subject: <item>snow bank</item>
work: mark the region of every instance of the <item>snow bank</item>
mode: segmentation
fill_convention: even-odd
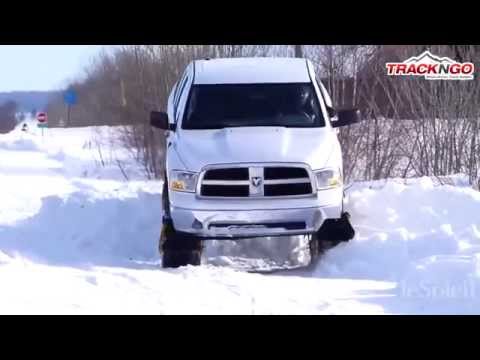
[[[4,150],[23,151],[36,151],[39,149],[36,143],[31,139],[19,139],[9,142],[0,142],[0,149]]]
[[[61,265],[80,265],[85,264],[106,265],[118,265],[134,259],[141,261],[156,261],[158,256],[155,239],[159,237],[162,210],[159,195],[142,191],[117,197],[105,196],[86,186],[84,190],[72,193],[65,197],[49,196],[42,199],[42,204],[37,213],[33,216],[9,226],[0,227],[1,240],[0,245],[3,253],[29,259],[38,263]]]
[[[378,183],[364,183],[352,188],[349,194],[349,208],[357,235],[353,241],[339,246],[328,251],[314,272],[315,277],[386,280],[396,282],[399,295],[409,298],[422,297],[432,301],[444,301],[454,297],[473,300],[480,312],[480,219],[480,193],[468,187],[461,177],[457,177],[459,186],[446,185],[438,186],[434,179],[421,178],[404,185],[396,180],[384,182],[381,187],[375,187]]]

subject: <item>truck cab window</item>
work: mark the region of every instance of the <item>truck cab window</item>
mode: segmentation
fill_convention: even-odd
[[[194,85],[188,102],[183,124],[183,129],[201,129],[231,127],[269,126],[297,127],[301,128],[308,127],[323,127],[325,124],[315,91],[311,83],[288,83],[284,84],[270,83],[268,84],[232,84],[210,85]]]

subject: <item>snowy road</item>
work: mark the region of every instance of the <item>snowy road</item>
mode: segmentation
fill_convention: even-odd
[[[455,186],[440,186],[428,178],[416,179],[407,184],[395,181],[355,184],[349,191],[349,205],[357,235],[353,241],[329,250],[318,264],[310,268],[264,274],[255,274],[220,266],[251,250],[258,255],[270,252],[275,256],[293,253],[298,262],[305,262],[307,256],[300,240],[284,243],[274,241],[210,244],[204,266],[162,271],[157,251],[157,241],[161,220],[160,183],[144,181],[131,165],[131,182],[126,182],[116,165],[101,167],[92,140],[98,129],[49,129],[44,139],[32,128],[30,135],[16,132],[0,136],[0,313],[151,314],[400,314],[460,314],[480,313],[480,193],[468,187],[461,176],[455,178]]]

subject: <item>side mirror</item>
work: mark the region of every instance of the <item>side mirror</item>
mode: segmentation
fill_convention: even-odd
[[[337,116],[337,112],[334,108],[327,106],[327,111],[330,118],[336,118]]]
[[[157,128],[165,130],[170,130],[169,122],[167,113],[164,112],[152,111],[150,115],[150,122],[151,126]]]
[[[338,110],[336,113],[338,120],[334,121],[332,121],[332,127],[336,128],[350,125],[361,122],[362,120],[360,110],[356,109],[349,109],[347,110]]]

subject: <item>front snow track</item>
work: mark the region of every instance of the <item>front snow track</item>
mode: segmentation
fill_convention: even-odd
[[[145,181],[140,171],[121,148],[102,144],[103,166],[99,159],[98,138],[107,139],[105,135],[115,128],[47,129],[44,137],[32,125],[27,135],[19,130],[0,137],[0,282],[2,286],[0,313],[35,314],[282,314],[480,314],[480,193],[470,188],[462,176],[451,177],[452,182],[446,185],[429,178],[355,183],[348,191],[348,209],[357,235],[353,240],[326,250],[321,257],[309,266],[308,240],[303,237],[248,239],[236,241],[207,241],[201,266],[162,270],[158,249],[162,215],[160,182]],[[128,181],[112,159],[114,155],[123,162]],[[269,274],[249,272],[266,270]]]

